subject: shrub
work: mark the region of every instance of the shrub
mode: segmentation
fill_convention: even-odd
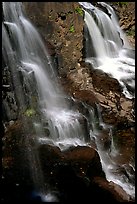
[[[71,32],[75,32],[74,25],[71,25],[69,31]]]
[[[81,7],[78,7],[75,9],[76,13],[80,14],[82,17],[84,13]]]

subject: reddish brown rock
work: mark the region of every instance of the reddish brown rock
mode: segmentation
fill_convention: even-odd
[[[84,173],[85,175],[87,171],[89,167],[89,166],[93,166],[90,173],[92,176],[97,175],[102,175],[102,169],[99,156],[98,154],[93,148],[81,146],[74,147],[70,147],[70,148],[62,152],[60,151],[58,147],[51,146],[47,145],[41,145],[39,148],[39,153],[41,162],[45,173],[46,173],[47,169],[52,169],[52,166],[64,166],[64,164],[68,165],[73,168],[76,172],[76,176],[77,175],[82,173],[84,177]],[[56,171],[56,169],[53,170]],[[58,167],[57,170],[58,172]]]
[[[95,188],[97,184],[98,188],[103,190],[104,192],[104,196],[105,196],[113,200],[113,199],[118,202],[127,202],[131,201],[131,199],[129,195],[127,195],[127,193],[118,185],[112,182],[109,182],[103,178],[99,177],[94,177],[93,182],[95,186]]]
[[[134,47],[135,47],[135,2],[114,2],[116,3],[112,3],[112,5],[114,8],[118,17],[119,22],[121,27],[124,31],[126,34],[130,44]]]
[[[62,152],[58,147],[47,145],[40,145],[37,151],[38,151],[45,183],[51,186],[49,187],[57,192],[58,198],[60,202],[85,201],[92,201],[94,200],[99,201],[100,199],[103,201],[120,201],[118,202],[129,201],[128,196],[116,185],[112,183],[107,182],[101,165],[99,156],[96,150],[92,148],[83,146],[72,147]],[[26,155],[24,153],[22,156],[23,151],[25,152],[24,146],[19,143],[20,139],[19,136],[23,135],[22,134],[21,122],[18,122],[12,125],[7,132],[5,138],[5,146],[3,158],[4,158],[3,166],[4,172],[3,171],[4,179],[4,188],[9,194],[10,200],[17,199],[26,199],[23,194],[27,193],[28,187],[31,191],[33,188],[33,183],[31,179],[31,175],[28,168]],[[10,185],[15,192],[19,191],[18,198],[12,194],[10,187]],[[16,190],[15,186],[16,182],[19,186]],[[13,139],[18,138],[17,141]],[[4,197],[5,201],[8,199]],[[8,146],[9,143],[12,146]]]
[[[38,29],[44,39],[50,42],[51,45],[55,46],[56,56],[57,54],[58,60],[58,68],[60,75],[65,76],[67,75],[68,71],[76,69],[76,65],[78,61],[82,58],[82,53],[81,51],[83,47],[83,27],[84,25],[83,16],[76,12],[76,9],[81,6],[76,2],[24,2],[25,12],[26,10],[27,15]]]

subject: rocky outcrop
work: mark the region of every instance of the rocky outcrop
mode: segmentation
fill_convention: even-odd
[[[135,2],[116,2],[118,3],[114,2],[116,3],[111,3],[112,7],[114,7],[115,10],[118,17],[121,28],[123,29],[126,34],[129,41],[134,48],[135,46]]]
[[[105,121],[112,124],[119,120],[119,118],[126,118],[130,123],[134,122],[134,100],[129,100],[124,97],[121,93],[121,89],[118,84],[117,80],[113,79],[106,74],[99,70],[93,70],[92,67],[85,67],[82,63],[83,33],[84,23],[83,16],[77,12],[77,8],[80,8],[80,5],[76,2],[72,3],[62,2],[24,2],[23,5],[24,5],[26,14],[38,29],[49,51],[50,56],[53,56],[54,60],[56,60],[56,67],[60,76],[62,77],[62,81],[68,83],[66,91],[67,91],[76,98],[82,99],[84,96],[84,101],[92,105],[96,102],[100,103],[104,111],[103,117]],[[126,17],[130,14],[128,18],[132,18],[134,22],[134,2],[128,2],[128,9],[127,9],[127,4],[112,4],[115,9],[119,15],[120,22],[122,17],[126,16]],[[17,117],[15,114],[17,108],[15,104],[13,108],[8,108],[9,110],[5,111],[8,115],[12,109],[14,109],[10,115],[12,115],[13,119]],[[3,101],[5,107],[9,107],[5,103],[5,98]],[[10,102],[15,97],[11,97]],[[126,22],[124,21],[124,22],[126,26]]]
[[[72,72],[68,74],[68,81],[62,80],[63,86],[67,92],[75,98],[83,101],[92,106],[95,106],[95,104],[99,104],[102,118],[105,123],[113,126],[114,132],[114,137],[116,142],[120,149],[120,153],[125,152],[125,161],[129,162],[133,156],[135,152],[135,125],[134,127],[135,121],[135,116],[132,110],[134,107],[134,100],[128,99],[122,94],[120,85],[117,80],[110,77],[105,73],[100,70],[96,70],[92,69],[91,65],[83,63],[79,63],[79,69],[72,73]],[[120,156],[121,161],[124,159]],[[128,152],[130,148],[130,153]],[[129,141],[127,144],[127,140]]]
[[[80,6],[77,2],[70,2],[72,3],[64,2],[29,2],[24,2],[25,12],[26,10],[27,15],[34,24],[37,27],[43,38],[43,40],[50,41],[51,45],[55,47],[56,56],[58,65],[58,70],[60,75],[65,77],[67,73],[71,70],[72,70],[76,69],[77,63],[82,57],[82,53],[81,51],[83,47],[83,24],[84,26],[83,16],[78,13],[77,10]]]
[[[15,95],[14,88],[11,77],[11,74],[7,66],[6,65],[5,67],[3,62],[2,77],[3,75],[2,80],[2,119],[5,123],[6,122],[13,120],[16,120],[18,115],[18,108],[16,99]]]
[[[107,181],[101,165],[99,156],[96,150],[90,147],[81,147],[83,146],[72,147],[62,152],[58,147],[42,144],[44,145],[37,145],[37,149],[35,149],[35,154],[38,153],[43,176],[43,180],[46,184],[45,189],[45,194],[49,190],[52,195],[52,191],[56,196],[56,202],[72,202],[80,201],[84,202],[93,201],[108,201],[127,202],[132,201],[130,197],[122,190],[122,188],[112,182]],[[2,195],[2,202],[12,201],[16,202],[25,201],[42,201],[40,196],[39,198],[36,191],[34,192],[33,174],[35,174],[34,168],[32,173],[29,168],[28,158],[24,146],[22,142],[23,132],[22,123],[23,122],[19,121],[12,125],[9,129],[5,135],[3,142],[5,143],[4,149],[5,148],[2,162],[3,166],[2,181],[3,186]],[[31,148],[29,148],[28,154],[32,154]],[[40,171],[40,170],[37,166],[37,170]]]
[[[83,16],[76,12],[76,8],[80,7],[79,3],[53,2],[42,3],[32,2],[24,2],[25,9],[27,14],[31,20],[37,27],[44,39],[48,41],[55,47],[55,51],[58,61],[58,67],[59,75],[62,76],[62,80],[65,84],[65,80],[67,80],[69,92],[71,94],[75,97],[77,95],[82,100],[81,90],[84,94],[85,89],[86,101],[93,105],[93,101],[98,101],[101,105],[104,110],[110,115],[109,120],[106,118],[105,122],[114,123],[118,120],[119,117],[123,118],[127,118],[127,121],[134,122],[134,115],[132,109],[135,101],[126,99],[121,92],[122,90],[117,80],[112,78],[108,75],[104,73],[100,70],[95,70],[90,66],[86,67],[82,65],[82,59],[83,37],[83,29],[84,25]],[[127,16],[131,12],[130,16],[134,21],[134,2],[129,2],[128,5],[129,10],[126,12],[127,4],[113,4],[115,10],[119,11],[119,17],[121,21],[122,16]],[[87,99],[87,95],[92,95],[92,100]],[[74,29],[70,30],[72,24]],[[113,121],[110,121],[110,118],[113,119]],[[78,95],[78,90],[80,92]],[[122,8],[122,11],[119,9]]]

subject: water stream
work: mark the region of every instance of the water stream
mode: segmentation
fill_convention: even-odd
[[[101,8],[93,6],[91,3],[85,2],[79,2],[82,6],[84,10],[85,15],[84,17],[85,23],[88,29],[89,35],[87,38],[91,38],[92,43],[87,43],[85,48],[88,52],[85,61],[91,63],[95,69],[100,69],[107,73],[112,77],[118,80],[123,89],[123,93],[126,97],[130,98],[134,98],[135,90],[135,51],[129,43],[124,33],[120,27],[118,23],[117,17],[112,7],[104,2],[98,2],[98,4],[107,9],[110,16],[105,13]]]
[[[88,110],[88,116],[79,111],[74,108],[70,108],[70,104],[77,103],[73,98],[69,98],[63,91],[57,80],[56,74],[46,47],[39,34],[35,28],[25,16],[23,11],[21,2],[3,2],[2,44],[3,58],[5,64],[11,72],[14,89],[19,108],[20,116],[25,126],[24,132],[26,136],[24,143],[28,155],[31,171],[32,169],[35,187],[45,201],[50,202],[57,200],[52,194],[43,181],[43,175],[39,159],[38,153],[36,150],[39,145],[44,144],[48,144],[57,146],[62,150],[63,150],[72,146],[92,146],[92,142],[96,143],[96,148],[100,156],[103,168],[107,178],[109,180],[119,184],[128,194],[134,197],[134,185],[130,184],[129,180],[119,173],[116,173],[117,165],[113,160],[112,154],[118,154],[118,152],[113,141],[112,128],[103,123],[99,106],[97,106],[97,116],[95,113],[95,109],[83,103],[82,107]],[[98,49],[98,44],[94,45],[95,50],[97,57],[95,60],[97,65],[95,68],[100,68],[107,72],[108,70],[108,61],[114,66],[110,73],[118,79],[123,87],[123,92],[131,96],[122,81],[122,78],[134,78],[134,58],[129,58],[124,54],[117,30],[107,23],[108,27],[113,28],[114,32],[114,40],[113,38],[109,40],[110,43],[103,39],[102,35],[91,14],[85,11],[85,23],[86,23],[93,42],[99,43],[102,49]],[[100,137],[101,129],[108,130],[110,139],[110,144],[109,151],[104,150]],[[28,119],[23,115],[27,109],[37,112],[37,117],[32,117]],[[98,19],[106,31],[103,22],[104,17],[101,10],[100,12],[94,7],[98,14]],[[37,104],[33,99],[34,96],[31,87],[35,87],[37,95]],[[108,38],[111,36],[109,32],[104,35]],[[88,128],[88,130],[84,128],[85,121]],[[28,96],[26,100],[26,97],[25,89],[28,93]],[[92,11],[92,8],[91,4],[87,4]],[[105,13],[105,19],[110,21]],[[88,59],[92,64],[92,57]],[[120,68],[125,72],[121,74]],[[109,51],[111,48],[115,54]],[[22,79],[26,83],[22,85]],[[93,32],[92,27],[94,27],[95,35]],[[85,7],[85,3],[81,5]],[[33,146],[32,145],[32,140],[34,141]],[[31,136],[30,132],[34,133]],[[120,66],[117,66],[119,62]]]

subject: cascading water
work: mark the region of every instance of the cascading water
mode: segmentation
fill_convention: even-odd
[[[86,2],[79,2],[83,7],[85,14],[84,20],[89,32],[90,37],[92,41],[92,46],[88,42],[87,46],[93,47],[95,53],[95,57],[94,55],[88,53],[85,60],[93,65],[93,68],[102,70],[118,80],[123,89],[123,92],[127,98],[134,98],[135,86],[135,57],[134,50],[129,44],[124,33],[120,27],[117,20],[115,13],[112,7],[107,4],[103,2],[99,2],[98,4],[107,9],[111,17],[109,16],[103,11],[101,9],[94,6],[90,3]],[[89,50],[91,48],[85,48]],[[91,50],[90,53],[94,53]]]
[[[36,150],[41,143],[48,143],[56,145],[63,149],[74,145],[86,145],[83,128],[80,124],[79,120],[82,116],[80,113],[69,109],[68,102],[56,79],[51,60],[45,47],[37,31],[32,25],[24,16],[22,10],[22,2],[3,2],[3,15],[4,21],[2,26],[3,30],[2,36],[3,40],[2,47],[3,45],[3,56],[4,62],[9,69],[13,78],[13,82],[16,96],[20,110],[20,115],[25,113],[26,109],[33,110],[38,107],[39,115],[38,114],[39,120],[34,117],[31,118],[31,126],[29,126],[30,121],[24,120],[21,121],[25,123],[25,130],[26,135],[30,135],[31,128],[33,131],[33,136],[26,136],[24,144],[28,150],[28,154],[30,165],[31,170],[32,168],[33,179],[37,189],[44,195],[45,191],[45,186],[43,183],[43,178],[40,164],[38,154]],[[30,88],[30,81],[32,77],[34,81],[32,85],[37,87],[38,101],[37,107],[34,105],[33,100],[32,92]],[[23,84],[27,90],[29,97],[28,102],[26,105],[24,89],[23,90],[22,85],[21,76],[24,80],[25,84]],[[50,201],[54,201],[54,196],[45,196],[45,200],[46,199],[50,198]],[[45,132],[45,128],[49,130],[50,136],[49,138]],[[30,144],[34,141],[34,147]],[[48,125],[44,126],[46,122]],[[46,191],[47,194],[47,188]]]
[[[24,145],[27,149],[27,156],[28,156],[35,187],[44,201],[51,202],[58,201],[45,185],[42,171],[37,150],[38,146],[44,143],[58,146],[62,150],[63,150],[71,146],[83,145],[83,146],[87,145],[92,146],[92,142],[95,142],[97,149],[101,159],[104,171],[108,180],[111,180],[117,183],[130,195],[134,198],[134,186],[125,178],[120,174],[116,172],[117,165],[113,160],[111,156],[117,154],[117,150],[114,143],[113,144],[112,128],[104,124],[101,118],[99,107],[97,105],[98,113],[98,119],[97,126],[95,121],[96,115],[93,108],[83,104],[83,108],[87,109],[89,113],[88,117],[71,107],[70,111],[70,101],[74,103],[76,102],[73,98],[69,99],[63,92],[62,88],[59,86],[52,62],[42,40],[34,27],[24,16],[22,9],[22,2],[3,2],[3,14],[2,37],[2,47],[4,63],[9,69],[12,75],[14,88],[19,108],[20,116],[24,125],[24,134],[26,135]],[[85,10],[85,20],[88,27],[91,38],[93,37],[92,29],[90,27],[89,20],[95,28],[96,35],[93,36],[98,37],[98,42],[102,45],[99,52],[96,45],[94,46],[98,60],[102,63],[103,58],[112,59],[116,59],[108,55],[110,47],[110,44],[114,44],[113,50],[118,54],[119,63],[121,63],[120,59],[120,55],[117,50],[117,49],[121,47],[121,52],[123,51],[118,35],[115,36],[115,40],[110,39],[111,43],[107,44],[107,40],[103,39],[99,29],[89,13]],[[108,130],[111,143],[110,148],[111,152],[105,150],[99,137],[102,129],[104,130]],[[28,108],[33,111],[35,108],[38,113],[36,117],[32,117],[28,119],[21,116]],[[36,88],[37,100],[34,104],[32,88],[32,83]],[[85,119],[87,124],[88,130],[83,128]],[[25,89],[28,93],[27,104],[26,101],[26,96]],[[133,59],[127,59],[130,63]],[[103,16],[102,10],[100,15]],[[108,32],[106,35],[111,36]],[[123,62],[126,58],[122,58]],[[46,133],[48,129],[50,133]],[[116,43],[118,39],[118,46]],[[22,78],[24,83],[22,85]],[[83,121],[81,125],[81,120]]]
[[[114,26],[112,26],[113,32],[115,28],[116,30],[119,34],[119,36],[123,41],[124,45],[123,43],[123,47],[128,49],[132,49],[132,45],[131,47],[127,39],[126,35],[120,27],[118,21],[117,17],[112,7],[106,3],[104,2],[98,2],[99,5],[100,3],[103,7],[107,8],[108,12],[111,16],[112,25]],[[117,42],[119,41],[120,43],[121,45],[121,43],[118,38]]]
[[[130,98],[134,98],[135,84],[135,61],[134,50],[129,44],[124,33],[120,27],[118,23],[116,15],[112,7],[107,4],[108,3],[102,2],[98,2],[101,6],[107,9],[110,16],[109,16],[103,11],[101,9],[94,6],[90,3],[86,2],[78,2],[83,8],[85,15],[84,19],[86,25],[88,29],[90,39],[92,44],[87,43],[85,49],[89,51],[85,60],[86,61],[92,64],[93,68],[100,69],[109,74],[113,77],[117,79],[123,88],[123,92],[126,97]],[[108,153],[102,149],[102,145],[100,142],[100,138],[96,135],[96,142],[99,154],[102,161],[102,165],[105,173],[108,180],[113,181],[118,184],[124,189],[128,192],[128,194],[134,197],[135,189],[132,184],[127,184],[127,178],[119,174],[115,175],[114,172],[118,167],[111,157],[109,152]],[[113,137],[111,137],[111,142],[113,153],[117,155],[117,151],[114,146],[113,141]],[[90,47],[94,49],[95,54],[93,56],[93,52],[90,51]],[[131,88],[129,89],[127,88],[127,84]],[[110,128],[111,133],[112,128]]]

